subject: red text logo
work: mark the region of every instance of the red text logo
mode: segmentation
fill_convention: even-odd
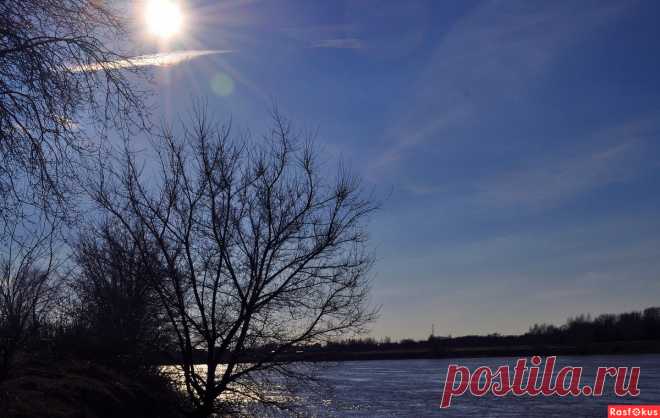
[[[499,397],[508,395],[521,396],[602,396],[607,378],[614,382],[613,391],[618,397],[639,395],[638,385],[640,373],[640,367],[598,367],[593,384],[582,384],[582,367],[564,366],[555,372],[556,356],[548,357],[544,364],[540,356],[533,356],[528,365],[527,358],[518,359],[513,369],[506,365],[493,369],[487,366],[481,366],[472,371],[466,367],[451,363],[448,367],[440,408],[450,408],[452,398],[463,395],[467,392],[474,396],[483,396],[489,393]]]

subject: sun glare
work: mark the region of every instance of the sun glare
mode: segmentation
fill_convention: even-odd
[[[162,38],[169,38],[177,34],[181,31],[183,24],[183,16],[180,4],[177,0],[147,0],[145,13],[147,29],[153,35]]]

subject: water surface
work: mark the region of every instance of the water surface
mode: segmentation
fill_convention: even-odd
[[[303,416],[323,418],[339,417],[483,417],[539,418],[590,417],[607,417],[607,404],[660,404],[660,355],[623,355],[619,356],[559,356],[554,375],[561,366],[583,367],[582,385],[593,385],[597,367],[641,367],[639,383],[640,396],[618,398],[613,392],[614,378],[610,377],[606,381],[604,393],[602,397],[580,397],[508,396],[499,398],[489,394],[483,397],[476,397],[469,394],[453,398],[451,407],[447,409],[439,408],[448,365],[455,364],[465,366],[472,371],[480,366],[488,366],[494,369],[503,365],[509,365],[512,373],[517,358],[473,358],[459,359],[354,361],[331,364],[319,363],[321,371],[319,376],[325,388],[321,393],[307,393],[303,387],[295,398],[308,407]],[[286,412],[265,411],[248,399],[242,401],[248,416],[287,418]],[[291,399],[283,392],[272,390],[268,396],[274,400]],[[171,371],[177,368],[165,367]],[[198,366],[202,372],[204,366]]]
[[[484,364],[495,368],[504,364],[515,365],[516,358],[443,359],[439,360],[396,360],[345,362],[323,371],[323,378],[334,386],[334,390],[326,394],[324,405],[313,407],[312,415],[320,417],[516,417],[524,418],[559,417],[607,417],[607,404],[660,404],[660,355],[636,355],[632,356],[571,356],[559,357],[557,365],[583,366],[582,384],[593,384],[597,367],[601,366],[630,367],[641,366],[639,386],[641,392],[638,397],[617,398],[613,392],[613,378],[609,378],[602,397],[548,397],[510,396],[499,398],[489,395],[479,398],[468,394],[453,399],[450,409],[439,409],[448,364],[455,363],[465,366],[472,370]]]

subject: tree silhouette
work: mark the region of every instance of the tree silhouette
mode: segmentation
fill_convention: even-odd
[[[288,365],[279,355],[301,345],[319,343],[360,329],[375,316],[367,306],[368,270],[372,262],[366,250],[365,218],[377,207],[364,197],[358,179],[341,168],[334,178],[322,172],[310,142],[301,145],[288,122],[274,111],[274,128],[260,141],[232,137],[228,126],[218,126],[209,120],[204,109],[197,108],[194,122],[184,128],[180,136],[167,129],[155,143],[158,169],[147,177],[141,174],[135,155],[127,151],[117,168],[106,167],[94,192],[94,198],[105,211],[133,237],[141,254],[150,257],[152,253],[142,237],[143,231],[156,246],[164,276],[155,285],[177,339],[186,388],[197,414],[205,416],[216,410],[229,407],[232,395],[282,406],[283,402],[269,397],[264,385],[277,381],[308,377]],[[195,355],[200,351],[207,367],[203,372],[194,367]]]
[[[57,285],[53,244],[53,227],[44,227],[39,235],[34,236],[30,239],[19,238],[15,226],[10,230],[9,239],[0,248],[0,379],[6,378],[10,370],[17,352],[25,348],[31,340],[35,339],[40,328],[46,323],[48,314],[56,301]]]
[[[75,246],[74,255],[77,273],[73,275],[72,288],[78,307],[74,312],[74,322],[77,326],[71,331],[78,335],[77,344],[83,342],[85,354],[97,361],[102,361],[113,366],[131,369],[149,367],[154,356],[168,348],[168,338],[164,314],[158,301],[153,284],[158,279],[160,271],[156,257],[149,258],[141,257],[129,235],[105,221],[96,228],[89,228],[81,234]]]
[[[0,161],[0,228],[34,216],[35,208],[47,214],[49,219],[69,217],[74,212],[68,200],[72,189],[79,181],[79,165],[86,155],[96,149],[105,129],[111,126],[121,132],[131,126],[143,126],[145,113],[141,100],[142,94],[133,88],[126,70],[115,67],[111,63],[126,56],[121,40],[127,37],[126,27],[120,11],[112,8],[105,2],[90,0],[3,0],[0,4]],[[85,133],[91,128],[97,134],[92,141]]]

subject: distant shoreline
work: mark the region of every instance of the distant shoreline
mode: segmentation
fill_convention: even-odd
[[[446,349],[435,347],[431,349],[408,349],[386,350],[356,351],[312,351],[280,354],[275,361],[288,362],[330,362],[353,361],[434,359],[471,358],[502,357],[530,357],[534,355],[547,356],[555,355],[560,356],[623,355],[660,354],[660,340],[644,340],[642,341],[627,341],[585,344],[586,345],[525,345],[481,347],[465,347]],[[172,361],[158,362],[164,365],[172,365]],[[247,363],[251,362],[250,357],[242,360]],[[200,364],[205,363],[200,356]]]
[[[462,348],[418,350],[382,350],[359,352],[304,352],[281,356],[279,360],[294,361],[356,361],[379,360],[418,359],[476,358],[491,357],[527,357],[535,355],[547,356],[552,355],[607,355],[660,354],[660,340],[630,341],[586,344],[581,346],[574,345],[552,346],[554,345],[520,346],[468,347]]]

